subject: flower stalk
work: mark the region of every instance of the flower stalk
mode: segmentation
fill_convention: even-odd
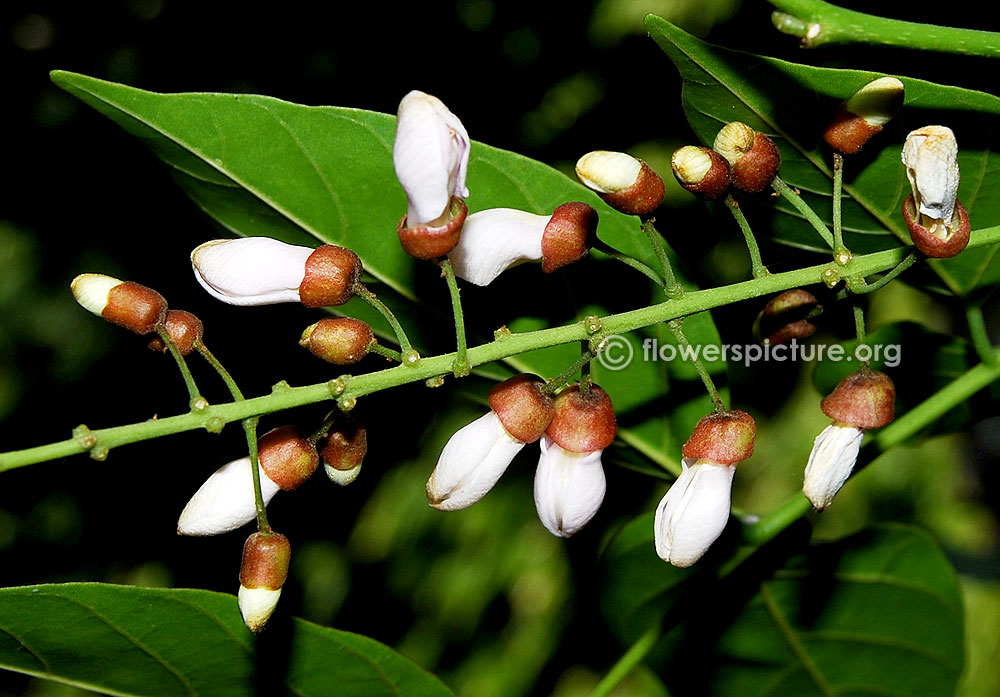
[[[750,257],[752,268],[752,274],[754,279],[768,276],[769,272],[762,262],[759,248],[751,228],[737,201],[736,201],[730,193],[725,200],[726,207],[729,209],[740,228],[744,236]]]
[[[788,186],[780,177],[776,176],[771,183],[772,188],[792,204],[796,209],[814,228],[827,245],[834,249],[834,239],[826,225],[822,221],[811,207],[803,200],[799,194]]]
[[[448,258],[443,258],[440,262],[442,273],[446,280],[449,291],[453,312],[456,334],[456,357],[452,369],[455,377],[463,377],[469,374],[471,370],[467,353],[467,341],[466,337],[463,311],[461,303],[460,292],[451,262]]]
[[[677,281],[667,254],[663,238],[656,229],[654,225],[655,219],[645,216],[642,221],[641,227],[656,255],[662,274],[664,291],[669,300],[684,296],[684,290]]]
[[[154,328],[158,335],[173,357],[182,375],[189,394],[189,405],[192,410],[202,410],[209,404],[201,395],[188,366],[185,359],[181,354],[166,328],[161,322]]]
[[[361,298],[381,314],[389,324],[395,335],[400,346],[400,352],[405,359],[401,362],[405,365],[414,365],[421,359],[413,348],[404,330],[391,310],[372,292],[360,282],[355,284],[353,290],[355,295]]]

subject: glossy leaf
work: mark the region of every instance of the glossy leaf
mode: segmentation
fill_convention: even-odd
[[[287,625],[277,616],[259,637],[254,637],[243,624],[234,596],[195,590],[161,590],[99,584],[63,584],[0,589],[0,667],[116,695],[193,695],[210,696],[264,694],[325,697],[333,694],[357,697],[446,697],[452,694],[442,683],[403,656],[369,638],[296,620]]]
[[[648,31],[675,64],[683,80],[682,103],[693,130],[710,147],[721,125],[737,119],[773,137],[782,152],[781,178],[802,191],[803,197],[828,224],[832,224],[832,157],[820,135],[840,103],[865,84],[883,74],[807,66],[721,48],[699,40],[661,18],[650,15],[646,21]],[[857,254],[910,243],[901,214],[901,204],[911,191],[899,156],[906,132],[930,124],[946,124],[956,132],[963,181],[958,195],[969,210],[974,229],[1000,224],[1000,199],[986,194],[1000,186],[1000,155],[993,144],[1000,122],[1000,98],[984,93],[899,76],[906,89],[906,103],[897,116],[855,156],[846,156],[843,216],[846,245]],[[770,226],[774,241],[819,252],[828,250],[813,228],[784,200],[772,205],[768,196],[744,197],[748,217],[760,235]],[[954,259],[931,262],[946,289],[959,294],[1000,282],[1000,265],[992,263],[999,245],[965,251]],[[769,221],[771,208],[781,213]]]
[[[945,697],[953,693],[963,665],[963,613],[956,574],[945,556],[927,533],[906,526],[885,526],[863,531],[839,541],[815,545],[796,554],[795,546],[778,539],[749,558],[726,579],[716,580],[718,561],[708,556],[689,570],[677,570],[657,559],[653,550],[651,516],[644,516],[623,529],[606,551],[605,613],[627,640],[633,640],[643,628],[666,616],[666,635],[654,655],[653,666],[674,694],[685,694],[807,697],[832,695],[918,697]],[[753,598],[744,595],[748,580]]]

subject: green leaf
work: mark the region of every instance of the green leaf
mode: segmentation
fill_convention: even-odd
[[[668,633],[654,655],[660,662],[655,666],[673,694],[811,697],[829,695],[919,697],[943,697],[953,694],[963,666],[963,613],[957,577],[947,559],[929,535],[915,528],[892,525],[866,530],[836,542],[818,544],[799,554],[780,537],[752,556],[730,575],[718,581],[712,559],[706,557],[690,570],[676,570],[654,557],[650,515],[628,525],[608,547],[605,563],[613,584],[606,585],[604,611],[621,631],[623,615],[634,619],[625,636],[634,640],[635,632],[666,615]],[[743,593],[755,575],[760,583],[750,584],[752,599]]]
[[[401,655],[371,639],[298,620],[283,623],[280,616],[257,638],[244,627],[234,596],[197,590],[161,590],[99,584],[64,584],[0,589],[0,667],[116,695],[199,695],[203,697],[264,694],[324,697],[332,694],[361,697],[446,697],[452,694],[442,683]]]
[[[830,151],[820,137],[840,102],[881,73],[812,67],[721,48],[696,39],[658,16],[648,16],[647,30],[676,65],[683,79],[682,102],[691,127],[704,143],[711,145],[721,125],[738,119],[774,138],[782,153],[781,178],[802,191],[803,197],[828,224],[832,224],[832,175]],[[899,209],[910,190],[899,156],[907,132],[931,123],[947,125],[954,130],[960,146],[959,163],[963,174],[959,197],[969,210],[974,229],[1000,224],[1000,198],[990,194],[1000,189],[1000,153],[995,152],[993,142],[1000,126],[1000,98],[984,93],[903,77],[907,101],[897,116],[855,156],[846,157],[843,215],[846,245],[856,253],[870,252],[910,243]],[[965,295],[976,288],[1000,283],[1000,265],[992,263],[1000,244],[964,252],[954,259],[930,262],[949,291]],[[779,212],[771,221],[771,236],[776,242],[818,251],[828,250],[816,233],[784,199],[772,206],[763,196],[745,198],[750,223],[768,220],[771,208]]]

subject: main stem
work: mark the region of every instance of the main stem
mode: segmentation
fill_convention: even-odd
[[[388,388],[450,373],[456,355],[452,353],[424,359],[414,366],[398,366],[358,376],[345,376],[333,381],[297,387],[278,384],[270,395],[225,404],[211,405],[204,410],[122,426],[93,430],[89,434],[23,450],[0,453],[0,472],[92,450],[99,444],[102,449],[186,431],[206,428],[298,406],[334,399],[353,399]],[[772,294],[793,288],[822,282],[824,274],[837,265],[831,262],[708,290],[688,292],[682,297],[652,306],[602,317],[601,330],[604,335],[620,334],[743,300]],[[498,340],[468,349],[468,360],[473,367],[534,350],[592,338],[584,321],[559,327],[517,334],[505,333]],[[890,270],[906,256],[908,248],[900,248],[854,257],[843,271],[850,275],[870,275]],[[975,231],[969,247],[1000,243],[1000,226]]]

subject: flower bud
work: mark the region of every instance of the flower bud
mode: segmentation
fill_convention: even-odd
[[[287,578],[291,553],[290,544],[285,536],[274,532],[263,533],[258,532],[249,536],[244,547],[240,572],[240,587],[238,595],[238,604],[246,626],[255,633],[260,631],[269,619],[277,603],[283,586]]]
[[[494,386],[489,393],[489,404],[508,433],[517,439],[527,443],[535,442],[541,437],[552,420],[554,411],[554,399],[549,395],[541,390],[545,383],[541,379],[531,375],[519,374]]]
[[[824,139],[833,149],[845,154],[855,154],[873,136],[879,132],[896,114],[904,100],[904,87],[901,81],[894,77],[882,77],[865,85],[839,106],[837,113],[833,120],[824,133]]]
[[[441,220],[455,204],[453,197],[464,198],[469,196],[466,181],[470,144],[470,139],[461,121],[436,97],[414,90],[405,95],[398,106],[397,126],[393,150],[393,163],[398,178],[407,196],[408,208],[402,227],[441,227],[445,221]],[[433,258],[446,254],[450,249],[425,256],[413,254],[419,258]]]
[[[299,343],[316,356],[336,365],[345,365],[357,363],[367,355],[368,349],[375,337],[369,325],[361,320],[345,317],[338,318],[325,318],[305,329]]]
[[[546,434],[540,441],[540,455],[534,481],[534,498],[539,519],[551,534],[561,537],[571,537],[591,520],[600,507],[606,492],[606,481],[601,459],[602,449],[586,452],[573,452],[561,447]]]
[[[220,534],[240,527],[256,517],[256,509],[250,457],[245,457],[226,464],[207,479],[185,506],[178,521],[178,534],[199,536]],[[305,481],[317,467],[319,459],[314,446],[299,436],[293,427],[287,426],[270,431],[258,440],[259,473],[262,498],[265,506],[279,490],[292,490]]]
[[[197,281],[214,297],[226,303],[241,306],[273,304],[287,302],[301,302],[308,307],[324,307],[344,304],[352,297],[354,284],[359,280],[362,268],[360,260],[352,250],[327,244],[317,249],[287,244],[267,237],[252,237],[229,240],[212,240],[197,247],[190,256]]]
[[[726,465],[737,463],[752,456],[755,442],[756,430],[754,419],[745,412],[736,410],[721,412],[715,412],[702,417],[697,424],[691,436],[682,449],[683,458],[702,460],[703,459]]]
[[[365,427],[352,420],[331,430],[328,434],[327,439],[320,453],[327,476],[336,483],[342,486],[352,483],[357,477],[360,472],[363,460],[367,453],[367,440]]]
[[[719,152],[704,147],[687,145],[675,151],[671,159],[671,164],[674,175],[683,188],[707,200],[713,200],[725,193],[731,182],[731,165]]]
[[[147,334],[154,331],[157,325],[163,321],[167,311],[167,303],[164,297],[150,288],[131,282],[124,282],[112,277],[101,274],[86,273],[77,276],[71,283],[71,290],[76,300],[82,307],[112,323],[126,328],[139,334]]]
[[[481,211],[467,217],[458,245],[449,254],[456,276],[480,286],[488,285],[507,269],[527,261],[542,261],[543,272],[551,272],[584,256],[592,243],[597,224],[597,213],[590,205],[581,203],[567,203],[556,208],[552,215],[538,215],[514,209],[500,208]]]
[[[869,371],[866,373],[858,372],[850,374],[840,382],[831,394],[823,399],[820,406],[824,414],[834,420],[862,428],[878,428],[891,422],[894,416],[895,389],[892,380],[885,374],[879,371]]]
[[[791,289],[780,294],[767,303],[759,316],[759,333],[765,343],[771,345],[785,344],[791,341],[810,337],[816,330],[816,325],[809,321],[823,310],[811,293],[802,289]]]
[[[588,390],[582,390],[580,384],[566,387],[555,399],[552,420],[544,433],[562,448],[570,452],[585,453],[602,450],[612,443],[616,434],[616,422],[611,400],[603,389],[596,385],[590,385]]]
[[[407,253],[416,258],[425,260],[434,259],[445,255],[452,251],[460,241],[463,229],[468,213],[468,207],[462,199],[453,197],[446,215],[438,225],[431,224],[408,226],[408,218],[404,217],[398,223],[397,232],[401,245]]]
[[[714,142],[713,149],[724,157],[732,167],[732,182],[738,188],[748,193],[758,193],[766,188],[777,174],[781,160],[780,151],[769,137],[756,131],[742,122],[730,122],[719,131]]]
[[[186,356],[193,351],[196,343],[201,341],[203,334],[203,324],[195,315],[187,311],[170,309],[165,315],[164,326],[169,336],[180,354]],[[148,343],[148,347],[156,351],[165,352],[169,349],[158,335]]]
[[[598,194],[611,207],[621,212],[632,215],[643,215],[651,213],[661,204],[664,196],[664,185],[662,179],[643,161],[621,152],[601,151],[593,151],[582,156],[576,164],[575,170],[578,177],[583,184]]]
[[[682,473],[663,496],[657,507],[654,519],[654,539],[656,552],[659,557],[675,566],[683,568],[689,567],[699,560],[723,532],[730,516],[732,484],[736,468],[735,464],[726,465],[709,459],[683,458],[682,463]]]

